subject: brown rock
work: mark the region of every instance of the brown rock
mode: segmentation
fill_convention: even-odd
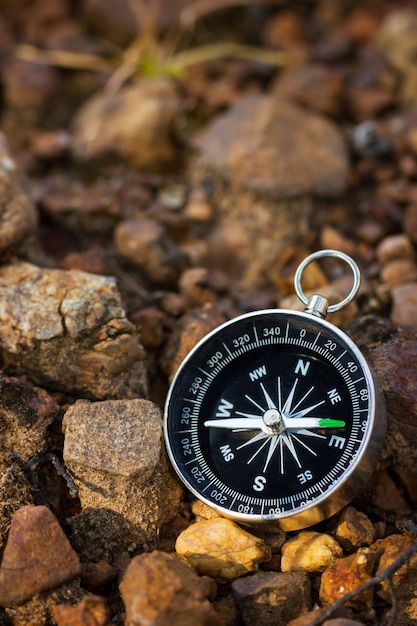
[[[292,619],[310,609],[311,603],[310,581],[306,573],[259,572],[249,577],[240,578],[232,583],[232,590],[243,619],[243,623],[248,626],[273,626],[277,624],[286,624]]]
[[[340,72],[327,66],[318,64],[311,64],[292,67],[279,78],[273,87],[273,93],[279,96],[283,96],[291,100],[296,103],[324,114],[335,116],[339,114],[343,93],[343,78]]]
[[[379,262],[384,264],[390,261],[401,259],[415,259],[415,253],[410,239],[404,234],[400,234],[396,235],[392,235],[384,238],[378,245],[376,249],[376,255]]]
[[[298,571],[313,572],[317,572],[322,571],[328,567],[338,558],[342,556],[342,549],[337,541],[327,534],[310,531],[303,531],[287,541],[282,547],[282,551],[281,568],[283,572],[294,572]]]
[[[0,375],[0,466],[4,465],[6,459],[12,454],[18,454],[22,460],[26,461],[47,449],[50,437],[47,430],[50,425],[59,414],[60,410],[58,404],[42,389],[34,387],[15,378]]]
[[[5,135],[0,132],[0,254],[13,252],[22,241],[36,229],[38,220],[37,212],[32,201],[23,188],[21,182],[18,167],[10,152]]]
[[[334,532],[334,536],[345,551],[352,552],[360,547],[369,546],[375,539],[376,531],[371,521],[365,514],[351,506],[349,506],[342,511],[336,525]]]
[[[386,263],[382,268],[380,275],[382,282],[387,284],[390,289],[392,289],[399,285],[411,283],[417,283],[417,265],[415,261],[411,259],[398,259]]]
[[[417,328],[417,281],[415,282],[396,285],[391,291],[392,303],[391,318],[394,324],[400,327],[412,329]]]
[[[334,125],[317,115],[303,111],[285,101],[268,96],[256,96],[243,97],[227,112],[217,117],[196,143],[201,151],[204,164],[224,177],[229,177],[249,188],[266,194],[276,199],[312,194],[327,196],[338,195],[346,188],[348,164],[345,146]]]
[[[173,624],[184,626],[219,626],[220,620],[214,609],[209,603],[208,598],[211,592],[211,585],[208,580],[200,577],[188,566],[181,562],[174,556],[161,552],[155,551],[134,557],[128,567],[120,585],[120,590],[126,610],[127,622],[130,626],[143,626],[143,624],[152,624],[156,626],[166,626]]]
[[[133,263],[140,268],[151,283],[161,283],[166,284],[172,282],[177,278],[182,266],[181,255],[178,248],[168,237],[166,230],[163,225],[154,220],[148,219],[129,219],[121,222],[115,230],[115,244],[119,255]]]
[[[46,506],[34,506],[28,505],[17,510],[13,517],[8,538],[0,568],[0,604],[8,607],[22,604],[40,592],[56,588],[77,577],[80,573],[80,564],[77,556],[52,512]]]
[[[391,535],[383,539],[379,540],[372,546],[377,552],[382,553],[379,559],[376,575],[381,574],[386,568],[390,566],[407,550],[417,541],[416,535]],[[409,599],[416,594],[416,588],[415,581],[417,569],[417,555],[414,554],[411,559],[395,572],[391,579],[395,595],[397,599]],[[388,587],[387,581],[383,581],[377,588],[377,595],[389,603],[391,598],[391,593]]]
[[[413,417],[417,410],[417,397],[415,381],[417,376],[417,344],[415,333],[410,330],[399,330],[386,320],[381,320],[371,316],[360,319],[356,325],[349,328],[349,334],[356,341],[373,370],[385,396],[388,417],[387,432],[382,458],[388,463],[401,468],[403,459],[416,459],[416,454],[414,442],[417,436],[416,431],[417,426]],[[389,498],[385,496],[386,505],[389,509]]]
[[[57,626],[111,626],[112,622],[109,608],[105,599],[99,596],[89,595],[83,598],[77,605],[67,604],[59,604],[54,607],[52,613]]]
[[[77,549],[87,560],[96,561],[102,559],[113,560],[117,554],[130,547],[156,541],[160,527],[176,515],[182,491],[169,472],[163,451],[162,416],[159,407],[148,400],[117,400],[93,403],[80,400],[69,408],[63,419],[64,438],[64,460],[78,487],[82,510],[80,515],[73,518],[72,523],[78,542]]]
[[[180,101],[173,82],[166,81],[144,81],[122,88],[114,95],[104,92],[98,93],[85,103],[77,113],[73,122],[73,149],[79,157],[88,159],[121,158],[126,160],[135,167],[141,169],[161,168],[172,162],[178,154],[172,139],[174,120],[180,109]]]
[[[17,262],[0,268],[0,312],[2,323],[0,331],[1,353],[5,364],[18,367],[61,388],[99,398],[143,396],[147,394],[146,368],[144,362],[144,352],[134,327],[126,318],[114,278],[99,276],[76,271],[54,270],[40,268],[27,263]]]
[[[330,604],[347,593],[356,589],[366,582],[372,577],[376,562],[376,551],[369,548],[359,548],[357,552],[350,556],[339,559],[323,572],[320,587],[320,595],[321,601],[325,604]],[[348,602],[347,605],[362,608],[370,608],[373,604],[373,588],[370,588]]]
[[[404,229],[410,239],[413,243],[417,243],[417,203],[412,203],[405,209],[404,220]]]
[[[214,296],[209,284],[209,271],[203,267],[195,267],[185,270],[182,274],[179,281],[180,292],[194,305],[201,306],[213,300]]]
[[[201,339],[209,332],[225,321],[224,317],[217,308],[209,304],[200,309],[194,309],[190,314],[186,315],[182,318],[178,332],[172,335],[172,342],[168,344],[164,356],[164,361],[167,372],[171,380],[177,369],[183,360],[200,339]]]
[[[201,574],[210,576],[223,583],[228,582],[257,569],[258,564],[271,558],[271,552],[262,539],[256,537],[243,529],[232,521],[222,518],[213,518],[192,524],[178,536],[175,547],[178,554],[183,557]]]

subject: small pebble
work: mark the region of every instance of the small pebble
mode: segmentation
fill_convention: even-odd
[[[282,551],[281,568],[283,572],[293,572],[297,571],[316,572],[320,572],[324,570],[343,554],[342,549],[338,542],[328,534],[311,531],[302,532],[287,541],[282,547]]]
[[[232,584],[232,591],[243,618],[244,624],[252,626],[275,626],[279,624],[286,624],[292,619],[309,610],[311,606],[311,596],[310,581],[306,573],[260,572],[250,576],[237,579]]]
[[[219,617],[208,599],[212,593],[212,581],[198,576],[194,570],[174,556],[158,551],[154,551],[136,556],[131,560],[120,585],[120,590],[126,611],[127,623],[131,626],[139,626],[150,625],[161,626],[171,624],[175,626],[219,626]]]
[[[179,249],[168,236],[164,226],[155,220],[145,218],[143,219],[136,218],[122,221],[115,230],[115,245],[119,255],[138,266],[152,283],[163,283],[167,284],[177,279],[181,266],[181,258]]]
[[[364,548],[359,548],[356,553],[350,556],[338,559],[324,571],[321,578],[320,591],[320,599],[326,605],[330,604],[344,595],[352,591],[366,582],[372,577],[374,570],[377,556],[375,550],[366,547]],[[374,590],[370,588],[357,597],[351,600],[347,605],[363,608],[368,608],[372,607]]]
[[[243,529],[232,521],[222,518],[215,518],[194,523],[179,535],[175,546],[178,554],[183,557],[201,574],[211,576],[219,582],[225,583],[256,570],[259,564],[271,558],[271,550],[263,541]]]
[[[349,506],[342,511],[338,520],[334,533],[335,538],[345,551],[352,552],[360,547],[369,546],[375,539],[375,529],[372,523],[366,515],[353,507]]]

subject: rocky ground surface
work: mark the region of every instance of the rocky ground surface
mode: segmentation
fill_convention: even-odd
[[[191,2],[107,0],[0,0],[1,89],[0,184],[0,623],[9,626],[147,626],[272,626],[417,625],[417,450],[417,28],[417,10],[413,3],[370,0],[296,2]],[[381,459],[365,489],[335,518],[300,532],[260,533],[234,524],[188,496],[175,478],[165,454],[161,418],[166,392],[178,365],[200,336],[236,314],[268,307],[300,307],[291,283],[296,267],[311,251],[333,247],[354,256],[364,277],[357,301],[330,318],[354,338],[372,365],[387,400],[388,432]],[[349,290],[350,280],[335,263],[309,265],[304,285],[336,302]]]

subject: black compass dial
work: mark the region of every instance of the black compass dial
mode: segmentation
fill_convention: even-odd
[[[340,509],[352,496],[353,491],[361,486],[372,468],[380,435],[371,438],[377,431],[375,388],[369,369],[361,354],[347,336],[329,323],[305,313],[277,310],[270,310],[244,315],[221,326],[200,342],[180,367],[169,392],[165,413],[165,431],[168,453],[179,476],[194,494],[226,515],[244,522],[276,522],[280,527],[293,528],[308,526]]]

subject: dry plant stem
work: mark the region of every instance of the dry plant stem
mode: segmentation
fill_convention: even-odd
[[[64,68],[97,71],[109,73],[114,72],[114,65],[110,62],[103,59],[95,55],[80,53],[76,53],[63,50],[43,50],[31,45],[23,44],[14,47],[14,56],[20,59],[36,63],[56,66]]]
[[[397,610],[397,604],[392,586],[392,576],[405,564],[406,564],[417,551],[417,542],[415,542],[393,563],[384,570],[359,587],[346,594],[334,602],[321,613],[319,617],[311,622],[310,626],[320,626],[328,619],[339,609],[343,607],[346,603],[372,587],[386,580],[388,583],[391,595],[391,599],[392,603],[390,617],[387,626],[394,626]]]
[[[281,66],[285,64],[285,55],[282,53],[252,46],[233,43],[223,43],[219,44],[210,44],[189,49],[172,56],[172,57],[167,63],[167,67],[180,71],[194,64],[206,61],[229,57],[234,57],[251,61],[272,65]]]

